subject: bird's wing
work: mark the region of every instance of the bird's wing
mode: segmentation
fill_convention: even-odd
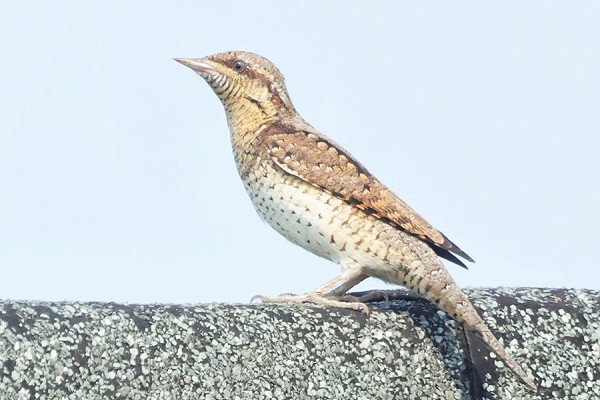
[[[299,178],[306,182],[343,199],[348,203],[392,225],[418,237],[431,245],[433,250],[440,256],[467,268],[453,253],[469,261],[474,260],[432,226],[389,189],[381,183],[347,152],[343,148],[327,138],[317,133],[300,130],[280,124],[275,124],[265,130],[257,137],[267,150],[268,157],[279,167],[286,172]]]

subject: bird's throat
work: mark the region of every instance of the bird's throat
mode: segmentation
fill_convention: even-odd
[[[260,102],[250,98],[242,98],[232,102],[223,101],[225,107],[228,123],[231,133],[231,138],[234,148],[249,150],[249,146],[263,126],[267,126],[277,120],[278,116],[277,109],[275,105],[268,101]]]

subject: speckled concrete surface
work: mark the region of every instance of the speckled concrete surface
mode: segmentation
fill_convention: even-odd
[[[387,303],[373,303],[371,316],[343,310],[271,305],[125,305],[108,303],[58,303],[0,300],[0,399],[31,399],[366,399],[600,399],[600,292],[584,290],[522,289],[474,289],[467,291],[487,322],[541,388],[537,395],[530,394],[475,337],[466,336],[456,323],[427,302],[400,294]]]

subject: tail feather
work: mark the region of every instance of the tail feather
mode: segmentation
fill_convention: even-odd
[[[447,286],[448,291],[441,300],[435,301],[436,297],[432,296],[434,300],[428,298],[428,300],[436,302],[441,309],[449,314],[467,329],[482,339],[482,340],[505,364],[514,374],[534,392],[537,392],[537,386],[533,381],[510,355],[487,326],[465,294],[454,284],[452,288]]]
[[[504,363],[517,375],[519,379],[529,387],[533,392],[537,392],[537,387],[535,383],[525,372],[515,360],[511,357],[485,324],[482,320],[481,322],[471,329],[467,328],[481,338],[488,347],[501,358]]]
[[[537,387],[534,382],[514,360],[485,324],[468,298],[460,289],[438,259],[438,263],[422,262],[418,267],[414,267],[409,270],[405,269],[398,269],[392,279],[393,283],[400,284],[414,291],[436,305],[443,311],[450,315],[468,330],[479,336],[488,347],[513,371],[515,375],[533,391],[537,393]]]

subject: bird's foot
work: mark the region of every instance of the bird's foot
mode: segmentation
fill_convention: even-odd
[[[387,291],[379,290],[370,291],[353,294],[346,294],[339,299],[346,302],[358,302],[362,303],[375,302],[389,302],[390,299]]]
[[[303,304],[307,303],[321,306],[338,308],[349,309],[362,312],[369,314],[370,310],[367,305],[357,300],[349,301],[345,301],[341,298],[327,296],[321,293],[315,292],[311,292],[301,295],[294,295],[288,294],[277,297],[270,297],[259,295],[253,296],[249,303],[259,300],[264,303],[289,304]]]

